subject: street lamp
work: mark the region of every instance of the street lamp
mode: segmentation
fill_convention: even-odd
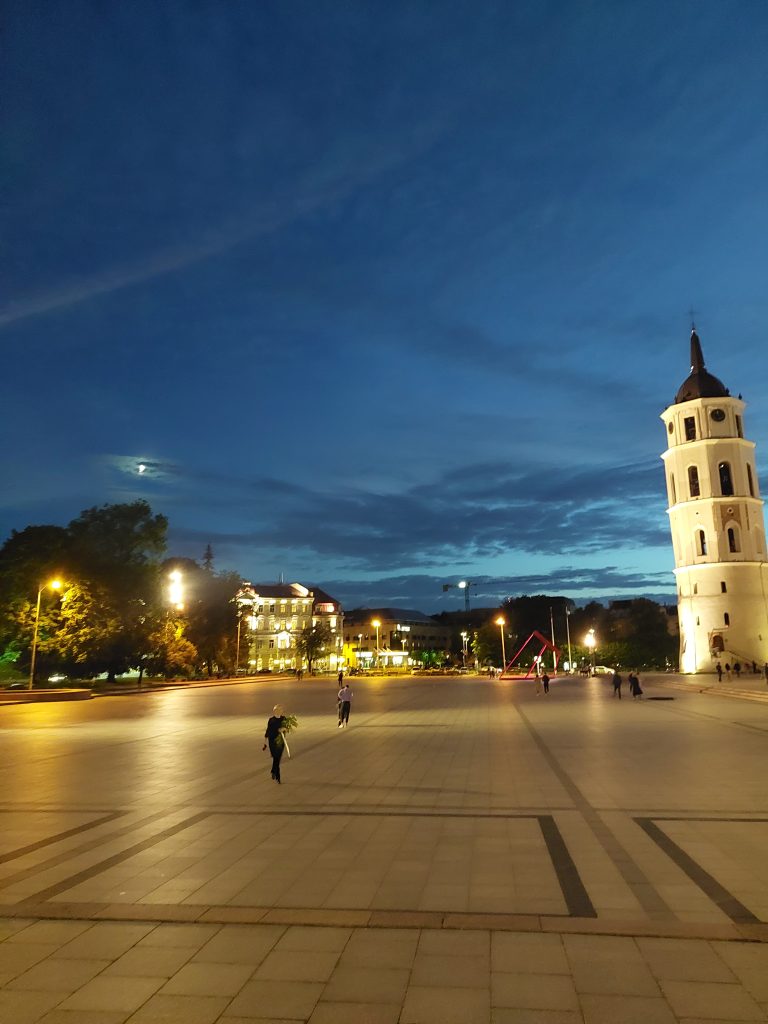
[[[466,669],[466,663],[468,647],[468,634],[465,630],[460,633],[462,640],[462,650],[463,668]]]
[[[379,631],[381,626],[381,622],[378,618],[371,621],[371,625],[375,628],[376,632],[376,663],[378,668],[380,658],[379,641]]]
[[[594,628],[590,628],[584,639],[584,644],[590,649],[591,657],[591,675],[595,676],[595,657],[596,637]]]
[[[180,570],[176,569],[169,573],[169,596],[170,602],[176,609],[180,611],[184,609],[183,596],[183,589],[182,574]]]
[[[573,673],[570,632],[569,621],[571,612],[566,602],[565,609],[568,654],[568,669],[569,673]]]
[[[31,650],[31,658],[30,673],[28,689],[32,690],[34,683],[37,645],[42,592],[48,587],[54,590],[60,590],[62,585],[60,579],[55,579],[43,584],[38,589],[34,624],[33,639]]]
[[[504,627],[506,625],[506,621],[501,615],[495,620],[495,624],[499,626],[501,637],[502,659],[502,673],[506,666]]]

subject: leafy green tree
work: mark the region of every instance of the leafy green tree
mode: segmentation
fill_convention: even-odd
[[[42,656],[69,667],[88,677],[105,671],[110,679],[138,663],[145,647],[153,610],[160,600],[158,559],[164,550],[167,521],[162,515],[153,516],[146,501],[87,509],[66,527],[36,526],[12,535],[0,551],[0,576],[3,580],[3,615],[0,627],[5,647],[16,644],[23,662],[28,660],[32,631],[29,624],[40,585],[55,573],[63,578],[64,587],[59,605],[47,601],[41,608],[39,647]]]
[[[185,635],[185,626],[183,620],[167,617],[165,622],[158,624],[155,629],[149,636],[149,652],[144,662],[147,673],[168,678],[192,678],[199,660],[198,651]]]
[[[199,665],[210,677],[218,673],[233,673],[237,657],[237,618],[238,612],[236,596],[242,585],[242,578],[236,573],[215,573],[193,563],[183,565],[185,600],[184,616],[186,638],[197,648]],[[241,637],[241,645],[245,645],[246,639]]]
[[[313,662],[318,659],[325,649],[331,646],[333,642],[333,635],[329,625],[323,621],[303,628],[295,634],[296,649],[300,657],[307,662],[308,671],[311,675]]]

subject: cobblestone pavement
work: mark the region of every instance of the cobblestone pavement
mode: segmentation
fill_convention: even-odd
[[[16,1024],[200,1024],[287,1021],[370,1024],[576,1024],[768,1020],[768,787],[765,769],[768,711],[764,682],[754,677],[744,697],[717,691],[712,680],[646,677],[644,700],[615,699],[607,678],[555,680],[547,696],[527,682],[464,678],[356,680],[350,728],[336,729],[336,682],[279,680],[70,703],[0,707],[3,741],[0,751],[0,1021]],[[300,718],[280,787],[271,781],[261,739],[271,706],[279,700]]]

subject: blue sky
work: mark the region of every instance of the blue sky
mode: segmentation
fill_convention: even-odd
[[[403,604],[431,611],[460,605],[459,591],[442,592],[440,583],[464,577],[479,581],[476,599],[488,603],[515,592],[565,593],[575,599],[674,592],[660,453],[666,441],[659,416],[688,372],[689,307],[694,309],[708,368],[749,402],[745,422],[763,468],[768,439],[766,240],[768,236],[768,9],[762,2],[584,3],[359,2],[99,4],[7,3],[3,128],[2,283],[0,338],[4,351],[1,535],[35,522],[65,523],[87,506],[142,497],[170,518],[172,552],[199,558],[210,541],[218,565],[263,583],[279,576],[322,584],[347,604]]]

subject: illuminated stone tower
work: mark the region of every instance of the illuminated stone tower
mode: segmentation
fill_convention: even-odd
[[[722,383],[706,370],[699,338],[694,328],[691,334],[691,372],[678,391],[674,402],[661,415],[667,429],[668,448],[662,456],[664,460],[677,585],[680,632],[680,670],[687,673],[713,671],[716,662],[747,665],[768,661],[768,570],[764,521],[754,457],[754,443],[743,438],[743,400],[732,396]]]

